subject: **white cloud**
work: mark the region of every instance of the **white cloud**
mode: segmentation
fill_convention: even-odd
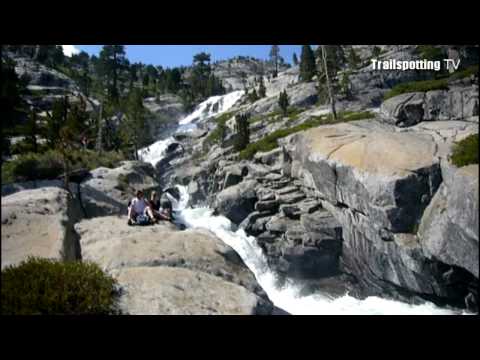
[[[71,57],[73,54],[77,54],[81,51],[74,46],[76,45],[62,45],[63,51],[65,56]]]

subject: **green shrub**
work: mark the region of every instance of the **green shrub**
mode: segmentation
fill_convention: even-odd
[[[271,133],[257,142],[249,144],[245,149],[241,151],[239,155],[240,159],[251,159],[258,152],[264,152],[272,150],[278,147],[279,145],[277,140],[285,137],[297,132],[303,131],[318,126],[358,120],[372,118],[375,116],[373,113],[366,111],[364,112],[341,112],[337,114],[337,119],[335,120],[331,114],[321,116],[313,117],[303,123],[293,127],[278,130]]]
[[[30,153],[22,154],[13,160],[2,163],[2,182],[6,183],[39,180],[54,179],[63,174],[64,169],[62,156],[58,151],[50,150],[44,153]],[[76,150],[69,154],[72,162],[71,166],[71,170],[75,170],[83,168],[90,170],[100,167],[105,167],[112,168],[117,167],[124,158],[123,154],[115,152],[104,152],[100,155],[94,151],[88,150]]]
[[[397,96],[401,94],[413,92],[424,92],[434,90],[448,90],[448,81],[445,79],[439,79],[435,80],[430,80],[402,83],[395,86],[389,91],[384,95],[384,101],[392,97]]]
[[[252,124],[257,122],[267,120],[268,118],[268,123],[271,123],[283,120],[284,116],[283,111],[281,110],[276,110],[267,114],[262,114],[254,116],[249,119],[249,123]],[[304,111],[304,110],[296,108],[288,108],[287,112],[287,116],[289,121],[294,121],[298,119],[298,115]]]
[[[473,134],[459,142],[454,145],[453,152],[450,158],[451,162],[458,167],[460,167],[472,164],[478,164],[478,155],[479,149],[478,134]]]
[[[119,174],[117,180],[118,180],[118,184],[116,187],[118,190],[126,192],[129,188],[129,181],[127,175],[123,174]]]
[[[203,146],[206,147],[212,146],[212,145],[221,143],[224,138],[226,134],[226,122],[233,117],[236,113],[236,111],[233,111],[222,114],[213,120],[217,123],[217,126],[207,137],[204,142]]]
[[[103,272],[96,264],[77,261],[63,262],[48,259],[32,258],[32,257],[17,266],[9,266],[2,270],[1,275],[2,288],[1,297],[2,315],[42,315],[65,314],[75,315],[80,314],[118,314],[116,282],[113,278]]]
[[[477,65],[473,65],[475,66],[471,66],[463,70],[454,72],[454,73],[449,76],[448,80],[450,81],[462,79],[476,74],[478,75],[479,70],[479,66]]]
[[[441,48],[430,45],[420,45],[417,47],[417,51],[419,55],[422,59],[425,59],[431,61],[441,61],[444,57],[444,53],[442,49]]]
[[[2,164],[2,181],[6,182],[29,181],[40,179],[54,179],[62,174],[63,170],[63,166],[61,156],[57,153],[53,151],[49,151],[43,154],[28,153],[20,155],[14,160]]]

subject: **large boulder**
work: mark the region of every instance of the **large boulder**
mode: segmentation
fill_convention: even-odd
[[[228,187],[216,195],[214,207],[216,212],[225,216],[234,223],[238,225],[252,212],[254,211],[255,203],[257,199],[256,190],[255,190],[258,183],[254,180],[247,180],[236,185]]]
[[[81,192],[82,202],[88,217],[103,216],[117,214],[126,214],[128,201],[133,197],[136,190],[158,190],[159,185],[155,178],[154,168],[151,164],[134,161],[124,161],[119,167],[112,169],[103,167],[95,169],[91,173],[92,177],[81,183]]]
[[[386,121],[400,127],[406,127],[414,125],[420,122],[424,119],[424,108],[425,94],[421,92],[413,92],[399,95],[391,98],[382,103],[381,110],[380,110]]]
[[[79,235],[82,252],[82,259],[95,262],[118,278],[119,283],[123,290],[121,304],[124,311],[131,314],[258,314],[271,312],[272,304],[256,281],[254,276],[233,249],[226,245],[213,234],[205,230],[193,230],[179,231],[170,223],[144,227],[128,227],[125,218],[108,216],[83,221],[74,226]]]
[[[391,98],[382,103],[380,112],[384,120],[399,127],[408,127],[424,121],[469,120],[479,116],[478,85],[474,85],[467,87],[459,87],[448,90],[438,90],[425,92],[417,92],[402,94]]]
[[[429,256],[451,265],[464,268],[478,278],[479,274],[479,255],[478,251],[479,211],[478,165],[471,165],[458,169],[455,174],[456,181],[450,186],[443,184],[426,210],[419,228],[419,238],[425,253]]]
[[[315,192],[322,204],[341,224],[343,237],[341,264],[343,270],[356,276],[367,294],[386,294],[405,299],[417,295],[438,301],[459,305],[468,291],[469,284],[455,283],[455,292],[445,278],[448,272],[462,273],[450,266],[437,257],[426,254],[423,249],[428,244],[442,240],[419,240],[416,234],[425,210],[432,200],[442,182],[442,170],[458,134],[465,135],[478,132],[478,124],[454,121],[431,123],[435,126],[423,126],[419,124],[404,131],[377,121],[359,121],[320,127],[286,138],[283,142],[292,159],[292,175]],[[478,230],[474,236],[474,218],[459,220],[458,211],[453,206],[451,210],[457,214],[457,220],[465,229],[464,234],[478,239]],[[452,231],[451,243],[457,250],[447,250],[449,254],[466,252],[465,241]],[[457,262],[459,268],[468,270],[478,266],[478,258],[470,257],[467,263]],[[459,189],[467,185],[472,189],[474,182],[455,180],[450,173],[450,181],[456,182]],[[459,204],[470,199],[471,194],[453,203]],[[471,205],[467,213],[472,215],[476,205]]]
[[[72,226],[82,215],[77,202],[71,199],[66,191],[57,187],[45,187],[38,189],[20,191],[2,198],[1,202],[2,210],[2,233],[1,237],[2,247],[2,268],[9,265],[15,265],[31,256],[68,260],[72,260],[80,258],[78,240]]]
[[[425,94],[424,112],[424,116],[423,120],[458,120],[469,119],[479,115],[479,99],[478,86],[475,85],[470,87],[445,90],[430,91]]]
[[[131,315],[252,315],[256,314],[258,299],[255,295],[244,288],[206,273],[198,272],[183,268],[176,268],[165,266],[159,267],[138,267],[117,269],[112,272],[121,285],[125,293],[120,300],[120,306],[123,311]]]

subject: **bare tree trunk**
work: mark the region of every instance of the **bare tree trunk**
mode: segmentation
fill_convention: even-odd
[[[321,45],[323,63],[324,67],[324,70],[326,78],[327,88],[330,100],[331,108],[334,119],[337,120],[337,116],[335,106],[335,101],[334,96],[331,85],[328,70],[327,60],[326,55],[325,46]]]
[[[102,127],[103,105],[101,102],[99,110],[98,125],[96,149],[99,154],[102,152],[103,145],[102,147]]]
[[[32,139],[33,149],[34,153],[38,153],[38,145],[36,136],[37,132],[37,118],[36,113],[32,107],[32,112],[31,117],[32,115]]]
[[[36,45],[35,47],[35,51],[34,58],[37,62],[39,57],[40,51],[40,46],[42,45]]]

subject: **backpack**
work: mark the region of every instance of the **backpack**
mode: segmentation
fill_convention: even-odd
[[[136,224],[139,225],[143,226],[151,224],[150,223],[150,218],[148,216],[144,215],[138,215],[136,219]]]

